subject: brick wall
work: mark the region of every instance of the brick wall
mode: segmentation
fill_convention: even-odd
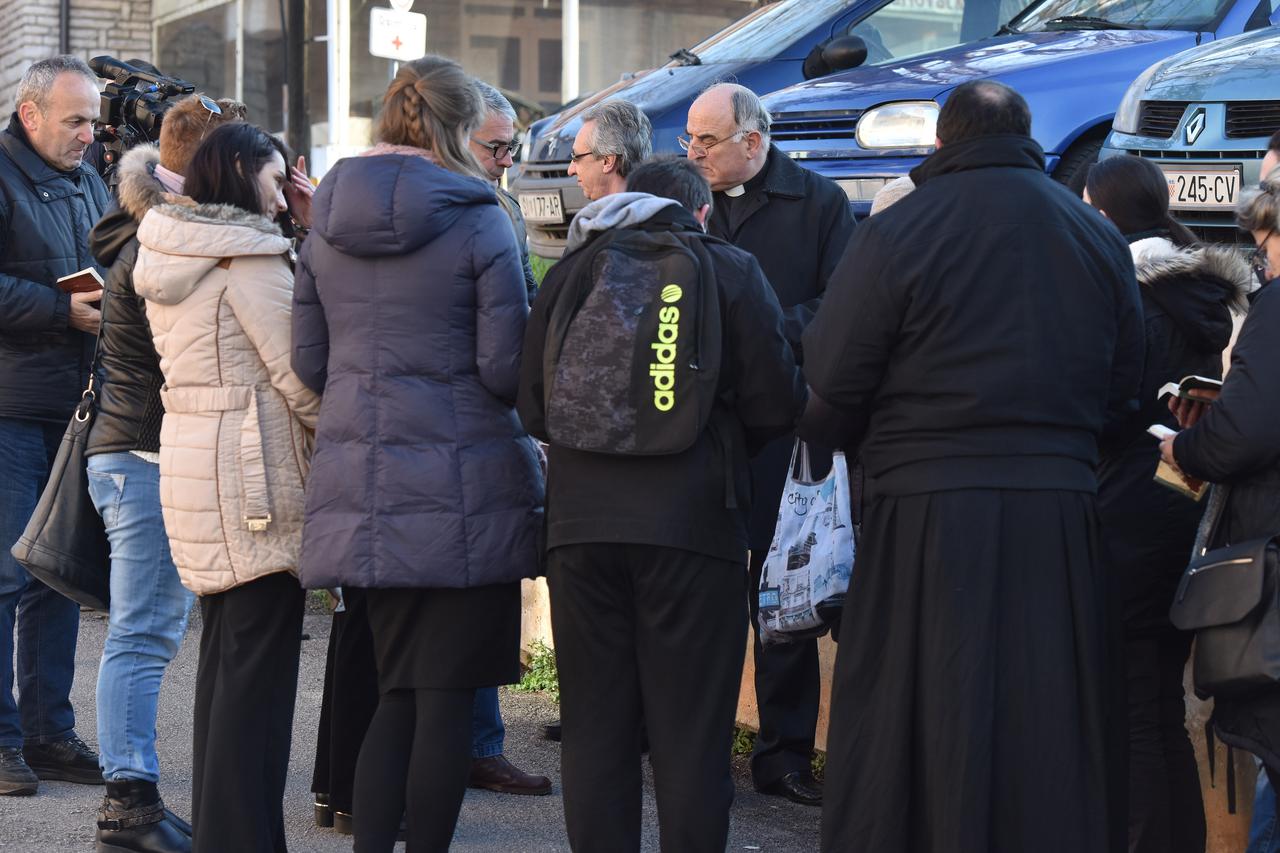
[[[151,59],[151,0],[71,0],[70,19],[71,52],[87,60],[94,55],[110,54],[122,59]],[[14,91],[23,71],[34,61],[56,54],[59,47],[58,0],[0,0],[0,115],[11,110]]]

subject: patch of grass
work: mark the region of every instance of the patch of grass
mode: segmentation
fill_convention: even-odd
[[[741,726],[736,726],[735,728],[731,751],[732,755],[737,756],[747,756],[751,754],[754,748],[757,735],[755,731]]]
[[[560,698],[560,690],[554,650],[540,641],[534,641],[530,648],[530,656],[527,668],[519,683],[510,688],[517,692],[545,692],[558,705]]]
[[[811,762],[811,767],[814,778],[819,781],[824,781],[827,756],[825,752],[814,750]]]
[[[530,254],[530,262],[537,284],[541,285],[548,271],[554,264],[556,260]]]

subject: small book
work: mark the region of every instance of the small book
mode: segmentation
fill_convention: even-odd
[[[1190,477],[1173,466],[1162,460],[1158,463],[1154,481],[1196,501],[1200,500],[1207,490],[1207,483]]]
[[[104,285],[104,280],[95,268],[90,267],[57,279],[56,283],[59,289],[66,293],[78,293],[102,290]]]
[[[1205,396],[1210,396],[1215,400],[1222,387],[1222,381],[1200,376],[1193,376],[1183,377],[1180,381],[1167,383],[1160,388],[1157,394],[1157,400],[1170,394],[1183,399],[1197,399],[1203,401],[1206,397],[1192,397],[1188,395],[1190,391],[1210,392]]]

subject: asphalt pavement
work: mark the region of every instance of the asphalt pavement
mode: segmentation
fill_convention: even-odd
[[[501,699],[507,729],[506,756],[523,768],[549,775],[555,784],[550,796],[524,797],[469,790],[455,835],[453,851],[520,853],[568,853],[559,776],[559,745],[539,738],[539,727],[557,716],[556,706],[543,695],[517,693],[503,689]],[[289,781],[284,804],[290,853],[351,850],[351,839],[314,825],[310,782],[322,690],[329,617],[317,613],[307,615],[305,629],[310,638],[303,642]],[[0,851],[7,853],[52,853],[93,851],[94,819],[102,794],[102,788],[45,781],[35,797],[0,797]],[[200,624],[197,609],[179,654],[168,671],[161,694],[158,740],[162,777],[159,788],[168,806],[183,817],[190,814],[192,696],[194,688]],[[728,851],[776,851],[780,853],[806,853],[817,849],[819,810],[753,792],[744,759],[735,759],[736,800],[733,808]],[[84,613],[81,623],[73,698],[78,718],[77,732],[88,742],[95,745],[94,688],[107,623],[101,615]],[[651,777],[646,762],[643,851],[659,851],[656,810]]]

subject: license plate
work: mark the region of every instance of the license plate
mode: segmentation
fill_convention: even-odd
[[[1213,210],[1234,209],[1239,195],[1242,173],[1238,166],[1222,167],[1178,167],[1162,166],[1168,185],[1171,208],[1186,210]]]
[[[562,199],[560,190],[546,192],[520,193],[518,199],[522,214],[527,221],[537,223],[562,222],[564,218]]]

